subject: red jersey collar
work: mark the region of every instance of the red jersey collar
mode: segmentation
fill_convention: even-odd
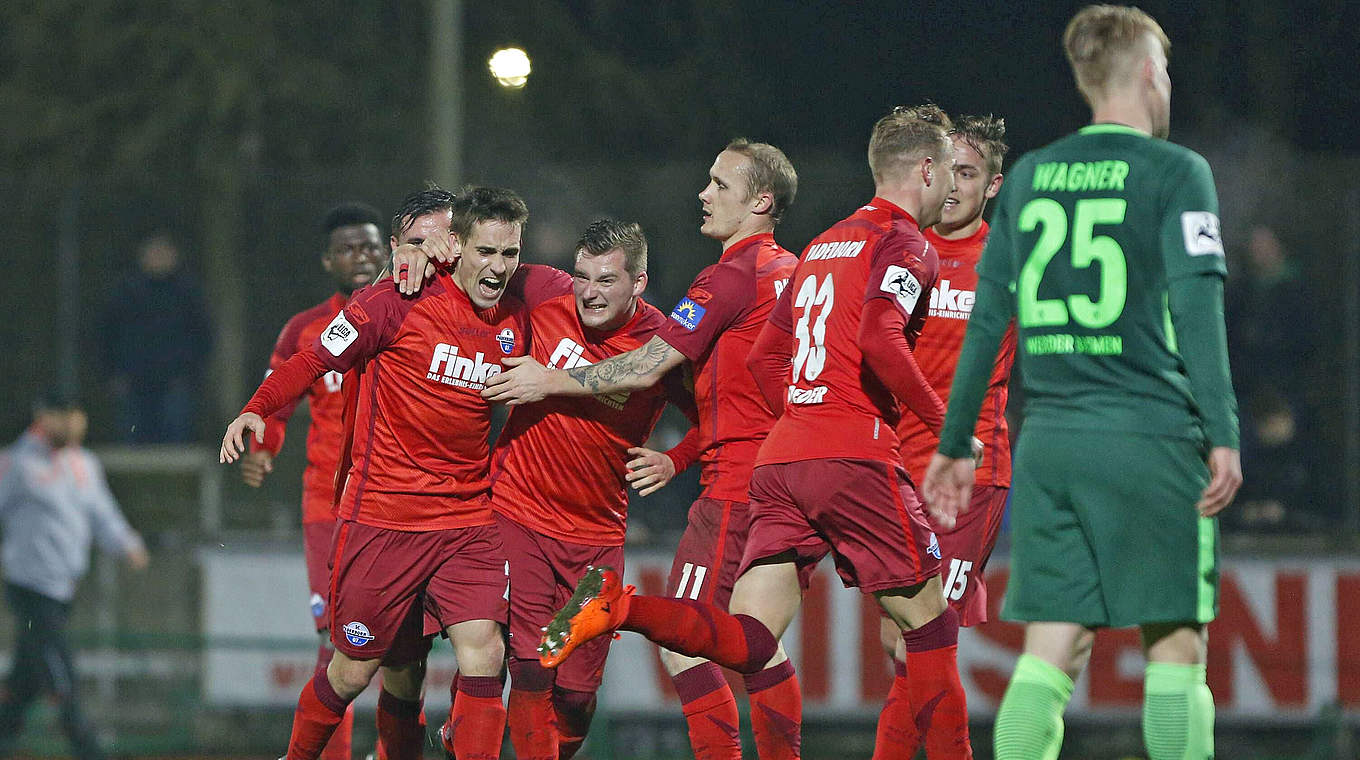
[[[879,196],[876,196],[866,205],[888,209],[894,216],[901,216],[906,218],[919,227],[917,220],[910,214],[895,204]]]
[[[730,246],[725,250],[720,258],[720,261],[728,261],[744,252],[747,248],[754,247],[762,243],[768,243],[771,245],[776,245],[773,232],[763,232],[751,235],[740,240]]]
[[[934,231],[934,227],[928,228],[925,232],[926,239],[938,248],[953,246],[966,247],[975,245],[980,246],[987,236],[989,229],[988,224],[984,219],[976,232],[965,238],[950,239],[945,238]]]

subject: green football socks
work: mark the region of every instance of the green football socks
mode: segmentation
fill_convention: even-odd
[[[1206,682],[1206,666],[1163,663],[1153,662],[1146,666],[1143,717],[1144,741],[1151,760],[1212,760],[1214,753],[1213,725],[1214,721],[1214,707],[1212,695]]]
[[[1026,654],[1020,657],[997,714],[994,732],[994,750],[996,760],[1057,760],[1064,733],[1062,715],[1073,691],[1074,683],[1062,670],[1034,656]]]

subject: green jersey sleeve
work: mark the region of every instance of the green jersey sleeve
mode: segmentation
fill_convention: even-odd
[[[1164,189],[1167,205],[1163,216],[1160,236],[1167,280],[1209,272],[1226,275],[1226,269],[1218,213],[1218,202],[1211,169],[1206,161],[1196,153],[1187,151],[1180,170],[1168,174],[1169,183]]]

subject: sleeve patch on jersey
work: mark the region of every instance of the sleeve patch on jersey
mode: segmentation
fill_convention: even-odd
[[[1181,220],[1186,251],[1190,256],[1212,255],[1225,256],[1221,238],[1219,218],[1214,213],[1203,211],[1187,211],[1182,213]]]
[[[891,264],[886,270],[881,286],[881,290],[886,293],[892,294],[909,314],[913,312],[921,294],[922,289],[919,282],[909,269]]]
[[[697,328],[707,310],[694,300],[686,296],[679,301],[669,316],[687,329],[692,331]]]
[[[340,356],[346,348],[352,344],[358,337],[357,331],[347,319],[345,314],[342,310],[332,321],[323,333],[321,339],[321,344],[336,357]]]

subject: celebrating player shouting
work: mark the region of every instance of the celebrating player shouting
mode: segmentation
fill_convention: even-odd
[[[774,419],[744,362],[797,260],[774,242],[773,229],[796,195],[797,175],[779,148],[742,139],[733,141],[717,157],[709,171],[710,182],[699,195],[703,211],[701,233],[723,243],[721,260],[700,272],[664,327],[642,347],[590,365],[565,369],[546,369],[530,359],[509,362],[514,368],[488,382],[486,398],[520,405],[553,395],[586,395],[638,391],[653,386],[667,373],[688,360],[693,366],[702,459],[702,494],[693,506],[668,579],[667,594],[726,608],[741,558],[748,524],[748,486],[755,455]],[[663,651],[663,660],[682,702],[696,756],[708,760],[739,760],[740,746],[736,701],[718,666],[706,661]],[[793,668],[780,648],[766,671],[746,671],[759,756],[766,759],[797,756],[797,726],[801,718],[801,698]]]
[[[352,460],[337,507],[340,520],[331,575],[331,632],[337,652],[327,669],[318,671],[300,695],[287,757],[291,760],[315,759],[349,705],[382,666],[384,689],[419,695],[429,643],[422,635],[422,607],[448,633],[461,668],[451,711],[454,751],[464,760],[498,758],[505,718],[500,677],[504,654],[501,627],[506,619],[506,560],[489,502],[488,454],[489,406],[479,395],[488,377],[500,371],[502,359],[526,351],[527,322],[521,301],[501,298],[518,262],[522,228],[528,216],[524,204],[512,191],[472,188],[454,200],[452,230],[462,244],[462,256],[451,273],[441,273],[415,297],[405,298],[393,287],[379,286],[360,291],[310,347],[288,360],[267,379],[224,435],[221,459],[230,462],[238,456],[246,429],[263,439],[263,420],[326,372],[361,367],[352,439]]]
[[[965,699],[956,668],[957,615],[946,605],[938,576],[939,548],[905,474],[893,426],[899,413],[896,398],[937,429],[944,408],[921,376],[910,348],[925,319],[939,261],[918,229],[936,223],[953,185],[953,146],[946,134],[947,116],[932,106],[896,110],[875,124],[868,151],[877,197],[811,242],[752,353],[751,363],[766,399],[784,411],[760,449],[751,483],[752,519],[729,614],[716,606],[689,600],[633,596],[611,569],[592,570],[544,634],[543,663],[555,665],[588,639],[620,629],[639,632],[674,650],[707,657],[745,673],[759,673],[776,653],[777,641],[800,606],[802,591],[816,563],[831,551],[843,581],[874,595],[902,629],[912,678],[910,700],[932,758],[969,757]]]
[[[946,524],[967,507],[974,479],[964,444],[978,414],[997,347],[1010,316],[1015,315],[1027,412],[1015,461],[1012,569],[1003,615],[1027,622],[1024,648],[998,712],[994,742],[998,760],[1056,759],[1062,743],[1062,715],[1099,627],[1139,625],[1147,657],[1143,717],[1145,743],[1152,760],[1213,758],[1213,700],[1205,680],[1206,626],[1217,613],[1216,524],[1211,518],[1230,502],[1241,480],[1236,405],[1229,375],[1223,315],[1224,260],[1212,174],[1202,156],[1166,141],[1170,117],[1169,41],[1157,22],[1137,8],[1099,5],[1081,9],[1065,29],[1064,46],[1080,91],[1093,110],[1093,124],[1019,159],[997,201],[992,228],[979,268],[978,296],[961,355],[941,447],[929,466],[925,487],[932,512]]]
[[[971,308],[977,281],[976,267],[989,228],[982,217],[987,201],[1000,191],[1002,161],[1007,150],[1003,120],[991,117],[964,116],[955,120],[951,133],[955,158],[955,189],[945,204],[940,222],[924,231],[926,238],[939,255],[940,277],[930,296],[929,321],[914,346],[914,356],[931,387],[946,401]],[[937,530],[946,598],[958,614],[961,627],[980,624],[987,621],[987,598],[983,573],[997,538],[1009,492],[1011,453],[1005,414],[1015,345],[1014,328],[1007,331],[997,356],[986,399],[974,434],[985,446],[969,512],[951,530]],[[896,675],[879,723],[874,760],[914,758],[920,739],[909,698],[910,690],[902,637],[897,625],[885,616],[881,628],[882,643],[894,659]],[[928,462],[939,442],[936,434],[914,415],[904,415],[896,428],[902,444],[903,463],[915,484],[921,485]]]

